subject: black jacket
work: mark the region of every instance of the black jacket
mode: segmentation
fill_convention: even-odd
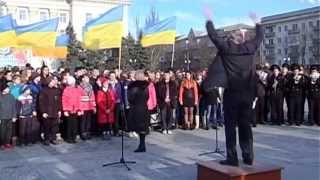
[[[62,110],[61,96],[61,92],[60,89],[56,88],[54,88],[44,87],[39,96],[39,108],[41,115],[45,113],[48,114],[48,118],[58,118],[58,112]]]
[[[12,119],[17,117],[17,103],[14,97],[10,94],[5,94],[7,95],[0,94],[0,120],[5,120]]]
[[[238,92],[244,94],[253,98],[255,91],[255,64],[254,59],[255,53],[261,42],[263,38],[262,28],[261,25],[257,24],[256,29],[256,34],[255,38],[244,43],[238,45],[231,41],[218,36],[218,34],[213,25],[212,21],[208,21],[206,25],[209,37],[218,49],[218,53],[213,63],[210,67],[208,73],[208,79],[205,83],[205,89],[212,88],[225,84],[226,89],[230,92]],[[226,81],[227,82],[222,82],[221,78]]]
[[[284,96],[285,88],[286,90],[285,85],[285,84],[283,76],[280,75],[276,77],[273,74],[268,80],[268,88],[271,96],[283,97]],[[277,80],[277,86],[275,87],[273,86],[276,82]]]
[[[159,107],[162,108],[165,106],[166,102],[165,103],[166,95],[166,85],[165,81],[161,81],[156,84],[156,88],[157,100]],[[175,108],[177,106],[178,92],[177,87],[175,82],[171,81],[169,83],[169,92],[170,104],[172,108]]]
[[[136,81],[131,83],[130,82],[128,89],[128,98],[130,106],[129,112],[128,115],[128,130],[138,132],[136,133],[146,132],[149,126],[150,120],[150,115],[148,109],[147,102],[149,98],[149,93],[148,88],[149,82],[145,81]]]

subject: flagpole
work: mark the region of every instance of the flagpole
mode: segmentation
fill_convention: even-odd
[[[119,60],[118,64],[119,72],[121,72],[121,65],[122,51],[122,42],[119,48]]]
[[[174,60],[175,48],[175,43],[173,43],[172,48],[173,48],[172,53],[171,67],[173,69],[174,64]]]

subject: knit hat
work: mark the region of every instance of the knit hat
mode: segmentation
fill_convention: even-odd
[[[272,65],[270,69],[273,71],[276,69],[278,69],[280,71],[281,70],[279,66],[277,65]]]

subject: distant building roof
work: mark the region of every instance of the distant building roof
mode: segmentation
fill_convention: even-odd
[[[228,31],[232,31],[242,29],[252,29],[255,27],[246,24],[241,23],[237,24],[228,26],[225,26],[218,29],[221,30],[228,32]]]
[[[304,15],[311,14],[320,15],[320,6],[316,6],[316,7],[304,9],[295,11],[289,12],[284,13],[270,16],[264,17],[262,19],[262,23],[266,22],[267,21],[279,20],[280,19],[294,17],[298,17]]]

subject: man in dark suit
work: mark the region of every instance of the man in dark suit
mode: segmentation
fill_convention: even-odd
[[[210,13],[208,10],[206,13],[208,20],[206,26],[210,40],[214,43],[218,50],[217,60],[221,61],[222,66],[219,71],[214,71],[211,69],[216,69],[211,66],[208,73],[209,78],[206,83],[205,87],[209,89],[214,87],[217,75],[218,72],[223,68],[225,72],[226,79],[225,83],[226,87],[224,95],[225,129],[227,153],[227,159],[220,162],[221,164],[226,165],[237,166],[239,165],[236,147],[236,124],[239,128],[239,136],[240,146],[242,150],[242,156],[245,164],[252,165],[254,157],[253,152],[253,139],[252,130],[250,124],[254,115],[253,112],[257,100],[255,97],[256,86],[255,75],[255,66],[254,55],[261,42],[263,37],[261,27],[255,14],[249,15],[256,24],[256,37],[248,39],[244,31],[237,31],[231,34],[232,38],[226,39],[219,37],[217,32],[211,20]]]

